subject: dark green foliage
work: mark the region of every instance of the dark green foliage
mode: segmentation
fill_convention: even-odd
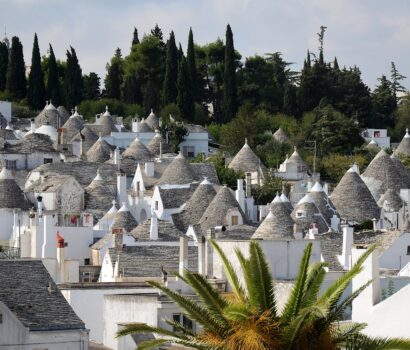
[[[282,109],[283,113],[287,114],[288,115],[294,115],[292,116],[298,115],[298,110],[297,91],[297,87],[290,83],[286,83],[284,90],[283,105]]]
[[[91,74],[85,75],[83,77],[83,98],[86,100],[97,100],[100,96],[100,78],[96,73],[92,72],[89,73]]]
[[[281,178],[275,177],[269,174],[265,178],[262,185],[254,189],[253,195],[256,200],[256,204],[263,205],[269,204],[273,200],[277,193],[282,191],[283,187],[283,181]]]
[[[140,116],[143,111],[140,105],[132,104],[127,104],[117,100],[103,98],[98,100],[85,100],[81,102],[78,106],[79,110],[83,116],[87,121],[94,122],[95,115],[104,111],[106,106],[108,106],[109,110],[112,115],[125,116],[123,117],[134,116],[137,112]]]
[[[48,100],[52,100],[54,104],[58,106],[62,104],[61,91],[61,85],[59,79],[59,75],[57,63],[51,43],[49,47],[50,54],[48,59],[46,79],[47,83],[46,90],[46,96]]]
[[[9,54],[7,46],[4,42],[0,42],[0,91],[4,91],[6,88],[6,82],[7,78],[5,77],[7,76],[8,58]]]
[[[210,157],[209,157],[208,161],[214,164],[218,177],[220,183],[225,184],[230,187],[235,188],[238,179],[243,179],[245,175],[241,172],[236,172],[232,169],[226,167],[225,163],[225,159],[222,153],[218,152],[218,153]]]
[[[127,103],[133,104],[137,103],[138,104],[142,104],[142,99],[140,82],[137,76],[136,72],[132,72],[130,73],[124,77],[124,81],[122,89],[122,100]]]
[[[41,59],[38,41],[37,34],[35,34],[34,39],[32,55],[31,67],[28,81],[27,94],[27,98],[28,104],[31,109],[38,110],[42,109],[44,105],[46,97],[45,87],[44,82],[44,76],[41,65]]]
[[[394,62],[391,62],[391,85],[393,92],[393,93],[396,98],[396,106],[399,99],[397,95],[398,93],[402,93],[406,91],[405,87],[401,84],[402,79],[403,81],[407,77],[399,73]]]
[[[23,47],[18,37],[14,36],[12,39],[12,42],[9,55],[9,59],[7,71],[7,75],[6,88],[10,95],[14,100],[20,100],[26,96],[26,87],[25,64],[23,54]]]
[[[144,96],[144,110],[147,115],[151,109],[156,110],[157,110],[158,107],[160,103],[160,97],[158,93],[157,87],[151,79],[149,79],[145,87]]]
[[[163,125],[159,128],[163,138],[168,141],[169,144],[175,153],[179,153],[179,145],[184,139],[188,132],[182,123],[178,122],[171,122],[167,115],[163,120]]]
[[[113,99],[121,99],[121,89],[123,73],[123,60],[121,54],[121,49],[117,48],[114,56],[111,60],[110,64],[107,64],[107,74],[104,82],[105,84],[105,97]]]
[[[66,108],[72,108],[81,102],[82,98],[82,71],[80,66],[78,60],[75,49],[70,46],[70,50],[67,50],[66,54],[67,58],[67,63],[64,80],[65,96]]]
[[[195,108],[193,99],[192,92],[190,85],[189,74],[186,60],[184,56],[183,56],[179,64],[178,75],[178,89],[177,104],[181,113],[181,117],[185,120],[190,122],[194,121]]]
[[[392,127],[394,122],[393,117],[393,113],[396,107],[396,98],[391,82],[384,75],[379,79],[379,84],[373,92],[372,97],[373,106],[374,112],[374,116],[373,127],[377,128],[381,128]]]
[[[223,108],[223,121],[227,122],[233,119],[238,109],[237,93],[236,76],[235,57],[235,53],[233,39],[233,34],[230,26],[228,23],[226,31],[225,54],[224,60],[223,91],[223,99],[224,103]]]
[[[139,44],[140,40],[139,42],[138,31],[136,27],[134,27],[133,37],[132,42],[132,46]]]
[[[178,93],[177,87],[178,71],[178,54],[175,39],[174,33],[175,32],[171,31],[169,41],[168,39],[167,46],[166,59],[165,76],[163,90],[163,105],[171,103],[176,102],[177,97]]]
[[[195,48],[194,44],[192,28],[190,28],[188,40],[187,55],[187,61],[190,83],[191,81],[191,89],[193,98],[195,102],[200,102],[199,98],[197,90],[198,90],[197,85],[197,79],[198,81],[196,63],[195,52]]]

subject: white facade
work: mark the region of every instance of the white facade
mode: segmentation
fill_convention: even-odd
[[[11,121],[12,113],[12,103],[7,101],[0,101],[0,113],[4,116],[6,120],[10,122]]]
[[[362,132],[362,137],[367,141],[365,142],[369,142],[373,140],[377,143],[377,146],[383,149],[386,149],[390,147],[390,138],[387,134],[387,129],[367,129]]]
[[[88,350],[88,331],[83,329],[48,331],[32,331],[23,325],[7,307],[5,304],[0,301],[0,313],[2,316],[2,322],[0,322],[0,348],[6,350],[31,350],[35,349],[60,350]]]
[[[25,170],[23,169],[31,170],[37,167],[46,163],[53,163],[60,162],[61,158],[59,153],[55,152],[38,152],[36,151],[30,154],[6,153],[0,153],[0,163],[4,166],[6,165],[6,161],[15,161],[15,169],[18,170]]]

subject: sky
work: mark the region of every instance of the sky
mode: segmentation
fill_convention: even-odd
[[[17,35],[23,42],[26,65],[30,65],[34,32],[38,33],[41,54],[46,54],[48,43],[52,44],[57,58],[64,59],[66,50],[70,45],[75,48],[84,73],[95,72],[104,77],[106,64],[113,55],[116,48],[121,47],[124,56],[129,53],[134,25],[138,30],[140,38],[158,23],[167,39],[170,31],[174,30],[177,41],[186,49],[188,31],[192,26],[195,43],[202,45],[224,37],[227,23],[232,26],[235,48],[241,53],[243,58],[257,54],[261,55],[279,51],[285,60],[294,63],[291,69],[298,70],[302,65],[308,49],[314,52],[318,50],[317,34],[321,25],[327,26],[324,41],[324,59],[331,62],[336,55],[340,67],[357,65],[362,71],[363,80],[373,89],[382,74],[390,75],[391,61],[395,62],[400,73],[410,77],[410,1],[404,0],[191,0],[0,0],[0,28],[6,27],[8,37]],[[404,81],[405,88],[410,88],[410,78]]]

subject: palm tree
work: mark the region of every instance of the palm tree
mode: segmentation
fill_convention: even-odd
[[[277,310],[275,295],[275,286],[261,247],[255,240],[249,243],[249,257],[247,258],[237,249],[236,253],[241,269],[241,278],[216,242],[209,241],[221,259],[227,279],[233,292],[220,294],[201,274],[186,271],[183,276],[177,275],[195,292],[195,299],[177,293],[157,282],[149,282],[150,285],[160,290],[183,309],[186,315],[200,325],[198,330],[194,331],[177,322],[166,320],[167,324],[173,327],[173,331],[137,323],[128,325],[122,330],[118,332],[117,337],[135,333],[154,333],[162,337],[139,344],[138,349],[152,349],[169,342],[175,343],[202,350],[323,350],[342,349],[351,350],[366,349],[371,350],[410,349],[410,340],[382,338],[370,338],[361,333],[366,324],[347,322],[341,322],[345,310],[351,303],[371,282],[369,282],[343,300],[341,296],[352,280],[362,269],[363,263],[376,247],[372,246],[360,257],[355,265],[341,277],[332,283],[323,293],[319,293],[326,273],[324,262],[309,263],[313,245],[308,243],[301,260],[298,273],[290,296],[281,312]]]

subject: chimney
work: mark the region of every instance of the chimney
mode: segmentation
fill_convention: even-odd
[[[361,292],[359,296],[354,299],[352,305],[352,322],[366,322],[371,314],[374,305],[380,302],[380,290],[379,267],[379,249],[375,249],[370,255],[363,264],[363,269],[352,281],[352,293],[354,292],[370,281],[373,281],[368,287]],[[357,246],[356,248],[352,249],[352,264],[354,264],[366,250],[367,248],[362,246],[362,247]]]
[[[323,188],[324,191],[327,196],[329,196],[329,187],[328,183],[324,183]]]
[[[309,179],[307,183],[307,190],[308,192],[312,189],[313,185],[313,183],[311,179]]]
[[[34,119],[31,119],[30,122],[30,129],[32,133],[35,132],[36,128],[35,126],[35,122]]]
[[[348,225],[344,225],[342,228],[343,234],[343,241],[342,256],[342,260],[343,268],[346,270],[350,270],[351,266],[350,264],[351,262],[352,246],[354,243],[353,234],[354,230],[353,227],[349,227]]]
[[[145,162],[145,175],[151,177],[155,176],[154,175],[154,162],[150,161],[149,162]]]
[[[179,273],[182,277],[184,274],[186,269],[188,269],[188,236],[184,235],[180,237],[180,245],[179,264]]]
[[[64,272],[65,258],[64,253],[65,243],[64,239],[57,230],[56,238],[57,246],[57,261],[58,265],[57,272],[57,282],[62,283],[66,282],[65,281],[65,270]]]
[[[243,179],[237,179],[237,190],[235,191],[235,195],[236,199],[239,204],[241,208],[244,212],[246,211],[245,204],[245,195],[243,187]]]
[[[334,232],[338,232],[339,230],[340,218],[335,214],[334,213],[331,219],[331,228]]]
[[[37,212],[39,220],[40,221],[42,221],[43,214],[42,209],[42,196],[37,196]]]
[[[162,141],[160,141],[159,150],[160,150],[159,159],[162,159]]]
[[[295,223],[293,226],[293,232],[295,239],[303,239],[303,231],[301,225]]]
[[[247,172],[246,174],[245,181],[245,186],[246,190],[245,194],[246,198],[250,198],[251,196],[251,190],[252,186],[251,179],[251,172]]]
[[[119,147],[117,146],[114,151],[114,163],[117,167],[118,170],[120,170],[120,160],[121,160]]]
[[[124,229],[122,228],[112,228],[111,230],[113,241],[113,247],[116,249],[122,249],[123,245],[123,239]]]
[[[80,154],[79,154],[81,159],[84,159],[85,157],[84,141],[85,137],[82,133],[80,129],[79,134],[80,132]]]
[[[127,192],[126,175],[121,172],[120,171],[117,175],[117,202],[120,203],[127,203]]]
[[[198,273],[204,276],[206,276],[206,258],[205,260],[206,254],[206,241],[204,236],[200,235],[197,243],[198,249]]]
[[[151,207],[151,215],[150,234],[150,240],[158,240],[158,219],[156,214],[154,210]]]
[[[310,228],[309,229],[308,236],[309,234],[309,239],[315,239],[316,235],[318,235],[318,228],[317,228],[315,223],[312,223]]]

